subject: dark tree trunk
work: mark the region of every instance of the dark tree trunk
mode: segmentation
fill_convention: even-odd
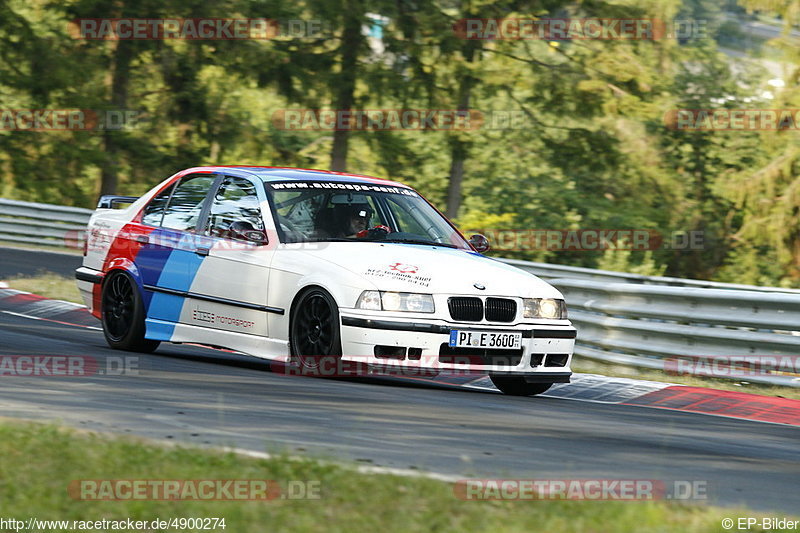
[[[466,143],[457,138],[453,138],[450,143],[451,156],[446,209],[446,213],[447,217],[452,219],[457,217],[461,204],[462,188],[464,164],[468,154],[468,147]]]
[[[122,110],[126,108],[127,102],[131,60],[133,56],[133,42],[124,40],[117,41],[117,46],[112,57],[111,103],[114,110]],[[121,151],[119,141],[120,132],[107,129],[103,131],[103,141],[105,156],[101,171],[101,185],[100,194],[117,194],[118,180],[119,159]]]
[[[462,186],[464,171],[464,165],[469,153],[469,143],[454,135],[450,141],[451,161],[447,197],[446,214],[448,218],[456,218],[462,202]],[[460,75],[458,91],[458,110],[467,112],[470,108],[471,92],[476,80],[468,71]],[[467,63],[473,62],[480,45],[478,41],[470,40],[464,45],[462,50]]]
[[[335,109],[339,112],[352,110],[355,101],[355,88],[357,77],[358,57],[365,40],[362,29],[364,9],[362,0],[352,0],[345,3],[346,13],[340,49],[341,67],[335,101]],[[343,172],[347,170],[349,131],[345,129],[334,131],[331,155],[331,170]]]

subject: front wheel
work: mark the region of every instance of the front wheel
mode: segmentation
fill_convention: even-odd
[[[102,293],[102,324],[104,335],[109,346],[114,349],[142,352],[152,352],[160,345],[159,341],[145,339],[145,316],[144,307],[141,296],[133,280],[128,274],[120,272],[110,274],[104,283]]]
[[[338,307],[332,296],[322,289],[316,288],[307,291],[301,296],[292,310],[290,340],[291,353],[304,369],[317,370],[324,366],[328,368],[330,363],[340,360],[342,353],[340,335]]]
[[[540,394],[546,392],[552,385],[552,383],[527,383],[523,377],[511,376],[491,376],[491,380],[498,389],[505,394],[516,396],[531,396]]]

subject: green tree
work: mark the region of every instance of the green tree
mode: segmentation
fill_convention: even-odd
[[[737,244],[722,275],[726,278],[743,274],[752,282],[780,283],[800,287],[800,146],[796,128],[788,130],[766,131],[759,133],[760,150],[752,166],[730,176],[718,185],[720,195],[734,202],[740,211],[740,223],[733,236]],[[769,44],[783,52],[792,69],[785,80],[785,87],[771,88],[774,97],[767,106],[774,109],[797,109],[800,105],[800,49],[797,38],[790,35],[800,21],[800,0],[742,0],[742,4],[749,10],[758,10],[780,16],[784,22],[784,34]],[[747,272],[742,273],[742,264],[753,265]],[[779,265],[776,273],[775,262]]]

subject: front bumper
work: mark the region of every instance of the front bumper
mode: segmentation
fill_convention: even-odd
[[[397,368],[421,369],[440,372],[522,376],[530,383],[547,383],[568,382],[571,372],[570,366],[577,332],[567,321],[559,321],[559,325],[539,324],[516,324],[512,325],[455,323],[440,319],[403,318],[395,316],[381,319],[341,310],[341,339],[344,360],[355,361],[388,369]],[[499,350],[462,348],[454,349],[447,347],[452,329],[481,331],[522,332],[522,345],[520,350]]]

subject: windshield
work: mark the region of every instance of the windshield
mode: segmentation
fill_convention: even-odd
[[[416,192],[406,188],[358,183],[334,182],[281,182],[264,184],[271,199],[282,242],[371,241],[396,242],[443,246],[471,250],[470,246],[450,224],[425,200]]]

